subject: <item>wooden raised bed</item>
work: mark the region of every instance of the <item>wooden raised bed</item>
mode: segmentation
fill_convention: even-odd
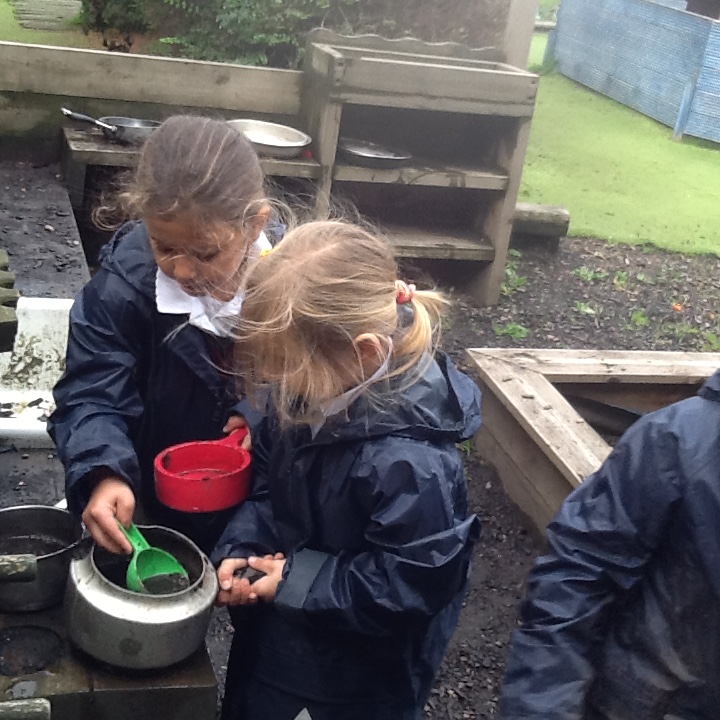
[[[567,495],[600,466],[612,449],[588,421],[607,427],[615,426],[617,435],[638,416],[695,394],[700,385],[720,367],[720,353],[594,351],[590,350],[490,349],[467,350],[479,377],[479,384],[483,392],[483,425],[475,439],[476,447],[484,459],[495,467],[509,496],[542,533]]]

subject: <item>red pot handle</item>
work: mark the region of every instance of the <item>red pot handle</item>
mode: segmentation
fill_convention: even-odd
[[[248,435],[248,431],[247,427],[242,427],[231,432],[225,437],[215,441],[218,444],[233,447],[241,448],[244,438]]]

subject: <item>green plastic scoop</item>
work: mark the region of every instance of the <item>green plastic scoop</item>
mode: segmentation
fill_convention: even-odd
[[[181,591],[189,587],[189,580],[188,573],[180,562],[171,554],[159,548],[151,546],[133,522],[128,529],[118,522],[119,526],[133,547],[133,555],[126,573],[126,584],[128,589],[138,593],[153,594],[168,594]]]

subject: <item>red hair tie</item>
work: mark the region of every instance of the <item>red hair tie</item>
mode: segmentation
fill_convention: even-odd
[[[396,286],[396,302],[400,305],[412,302],[415,290],[416,289],[414,284],[407,284],[403,281],[397,280],[395,284]]]

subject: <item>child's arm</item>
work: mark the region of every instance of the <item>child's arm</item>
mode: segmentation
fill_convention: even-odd
[[[451,444],[441,447],[395,438],[389,446],[380,444],[370,456],[362,458],[352,473],[352,485],[356,488],[359,511],[370,515],[364,535],[368,549],[361,552],[344,551],[334,556],[306,548],[289,556],[275,602],[280,611],[313,622],[319,622],[362,633],[382,635],[402,631],[403,624],[426,621],[453,601],[465,585],[473,547],[479,533],[479,522],[475,515],[467,515],[465,481],[458,450]]]
[[[550,552],[538,561],[528,580],[528,596],[522,607],[523,625],[513,636],[501,701],[501,715],[504,719],[547,718],[570,720],[584,716],[586,693],[595,676],[595,664],[608,630],[607,624],[617,599],[640,583],[657,547],[666,540],[666,527],[683,492],[678,477],[682,464],[677,457],[678,438],[664,430],[664,423],[647,416],[631,427],[599,470],[568,497],[547,530]]]
[[[129,425],[138,419],[144,410],[135,377],[138,355],[150,341],[142,338],[142,328],[148,325],[147,311],[129,297],[134,291],[128,290],[124,280],[110,273],[100,272],[81,292],[71,310],[66,371],[53,390],[57,408],[48,422],[48,430],[56,444],[58,454],[66,469],[66,492],[69,508],[80,515],[98,481],[106,477],[120,479],[135,489],[140,475],[138,461],[129,433]]]
[[[272,419],[266,418],[257,427],[253,442],[252,471],[252,487],[250,496],[242,503],[227,525],[211,556],[212,561],[217,567],[224,560],[230,558],[246,558],[256,555],[273,555],[284,550],[277,531],[267,481],[267,475],[273,439]]]

